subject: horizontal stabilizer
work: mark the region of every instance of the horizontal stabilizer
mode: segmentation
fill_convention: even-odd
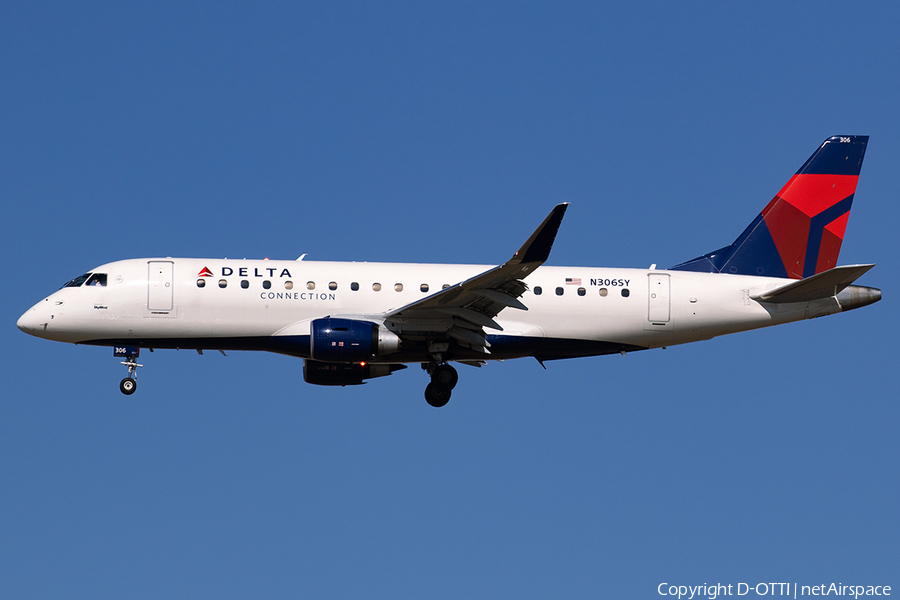
[[[836,267],[829,270],[751,297],[758,302],[775,303],[805,302],[835,296],[850,285],[861,276],[875,266],[873,263],[866,265],[853,265]]]

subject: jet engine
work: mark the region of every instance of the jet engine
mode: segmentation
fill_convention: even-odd
[[[406,368],[404,364],[370,364],[362,362],[354,363],[333,363],[304,359],[303,370],[304,380],[308,383],[319,385],[358,385],[364,383],[364,380],[389,375],[394,371]]]
[[[399,349],[400,341],[399,337],[381,325],[368,321],[328,317],[312,321],[310,325],[310,358],[316,361],[336,363],[356,363],[368,361],[374,356],[392,353]]]

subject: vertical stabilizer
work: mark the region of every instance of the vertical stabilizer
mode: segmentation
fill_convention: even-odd
[[[670,268],[678,270],[756,275],[801,279],[830,269],[836,266],[869,136],[835,136],[829,138],[820,146],[737,239],[732,245]]]

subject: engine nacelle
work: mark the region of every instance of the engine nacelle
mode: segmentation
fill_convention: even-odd
[[[394,352],[399,348],[400,340],[396,335],[382,326],[369,321],[326,317],[312,321],[310,325],[310,357],[317,361],[337,363],[356,363],[368,361],[374,356]]]
[[[304,380],[308,383],[319,385],[358,385],[364,383],[364,380],[389,375],[394,371],[406,368],[404,364],[334,363],[303,359],[303,372]]]

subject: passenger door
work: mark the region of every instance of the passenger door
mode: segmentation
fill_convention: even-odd
[[[148,309],[151,311],[171,311],[173,308],[173,279],[174,263],[171,261],[148,261]]]

